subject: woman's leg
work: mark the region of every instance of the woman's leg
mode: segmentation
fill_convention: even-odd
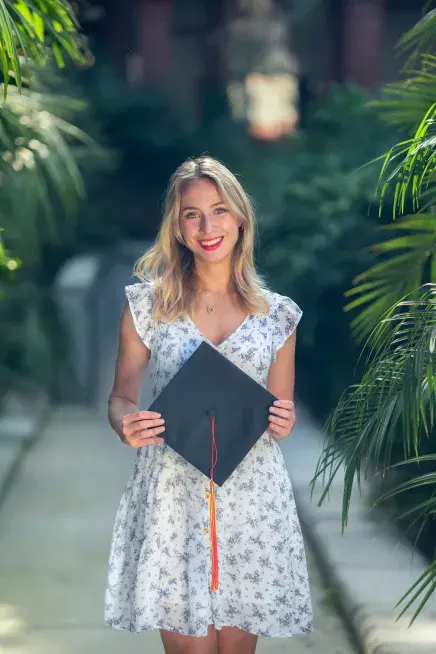
[[[182,635],[168,631],[162,630],[160,632],[163,645],[166,654],[217,654],[217,647],[216,632],[213,626],[209,626],[208,631],[208,635],[204,637],[194,637]]]
[[[220,630],[217,630],[218,652],[220,654],[255,654],[258,637],[257,636],[241,630],[235,627],[224,627]]]

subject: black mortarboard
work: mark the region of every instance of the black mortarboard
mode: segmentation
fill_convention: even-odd
[[[212,466],[211,455],[211,418],[214,417],[215,437],[217,460],[213,470],[213,480],[220,487],[241,462],[268,427],[269,408],[276,399],[273,395],[208,343],[203,341],[155,400],[149,410],[160,413],[165,420],[164,441],[205,475],[209,479]]]
[[[209,481],[210,530],[212,571],[211,590],[218,589],[218,547],[216,531],[215,484],[223,485],[269,426],[269,408],[277,398],[204,340],[182,367],[178,371],[148,410],[160,413],[165,420],[164,440],[167,444],[204,474]]]

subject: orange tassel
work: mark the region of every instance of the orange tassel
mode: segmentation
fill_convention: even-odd
[[[212,569],[211,582],[211,590],[214,591],[218,589],[218,575],[219,571],[218,564],[218,549],[216,525],[216,511],[215,492],[214,483],[211,479],[210,484],[209,500],[210,518],[210,527],[211,549],[211,565]]]
[[[211,590],[215,592],[218,588],[219,569],[218,564],[218,547],[216,521],[216,507],[215,486],[213,476],[214,470],[217,460],[217,451],[215,437],[215,420],[214,416],[211,416],[212,448],[212,464],[210,473],[209,500],[210,526],[211,552]]]

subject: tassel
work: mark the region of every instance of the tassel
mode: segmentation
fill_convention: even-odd
[[[210,516],[210,527],[211,549],[211,566],[212,570],[211,581],[211,590],[215,592],[218,588],[218,548],[216,526],[216,511],[215,492],[214,483],[211,479],[210,484],[209,500]]]
[[[212,444],[212,462],[210,474],[209,497],[210,528],[211,550],[211,590],[215,592],[218,588],[219,569],[218,564],[218,548],[216,522],[216,500],[214,478],[214,470],[217,460],[217,450],[215,438],[215,418],[212,414],[210,418],[211,422]]]

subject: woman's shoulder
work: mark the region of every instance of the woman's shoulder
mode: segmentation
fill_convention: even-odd
[[[277,319],[282,313],[287,313],[302,314],[302,310],[296,302],[291,297],[277,293],[269,289],[263,291],[269,307],[269,315],[273,318]]]
[[[303,312],[299,305],[290,297],[273,291],[267,291],[265,295],[269,306],[269,317],[273,324],[274,329],[278,331],[283,331],[288,334],[292,333],[297,326],[303,314]]]
[[[125,286],[125,294],[128,302],[135,327],[139,335],[147,347],[151,350],[151,339],[153,331],[153,325],[154,321],[152,316],[153,312],[154,294],[154,289],[151,284],[144,282],[138,282]]]
[[[152,307],[154,298],[155,290],[153,284],[146,282],[140,281],[125,286],[125,293],[128,299],[131,303],[136,304],[140,303],[150,308]]]
[[[273,356],[272,361],[276,361],[276,353],[284,344],[291,334],[295,331],[303,313],[302,309],[299,306],[292,298],[275,292],[269,292],[267,299],[270,305],[269,317],[270,321],[270,329],[272,337],[272,348]]]

